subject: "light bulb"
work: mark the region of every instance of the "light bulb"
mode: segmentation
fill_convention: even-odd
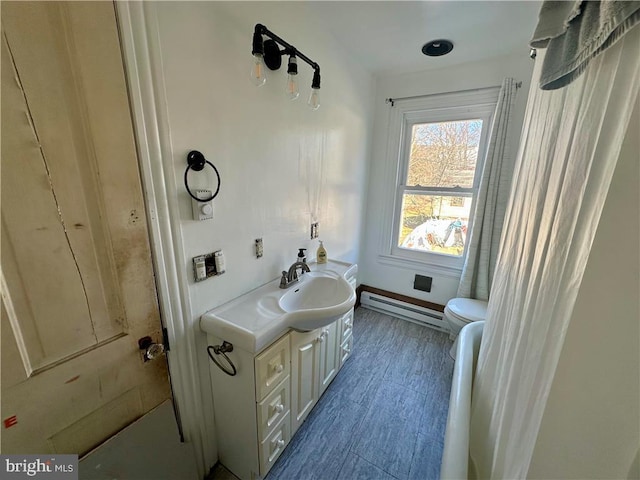
[[[320,105],[319,98],[319,88],[312,88],[311,91],[307,104],[311,109],[316,110],[318,109]]]
[[[289,57],[287,70],[288,76],[287,75],[286,93],[289,99],[293,100],[297,99],[299,95],[299,91],[297,77],[298,72],[297,65],[297,59],[295,55],[295,49]]]
[[[265,66],[263,60],[263,55],[259,53],[255,53],[253,56],[253,63],[250,76],[252,83],[258,87],[264,85],[266,81],[266,77]]]
[[[287,95],[290,100],[296,100],[299,96],[299,91],[297,78],[297,74],[288,74],[287,80],[286,91]]]

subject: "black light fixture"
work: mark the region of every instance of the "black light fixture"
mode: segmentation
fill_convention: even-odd
[[[428,56],[440,56],[445,55],[449,53],[453,50],[453,44],[451,41],[443,39],[439,39],[437,40],[433,40],[423,45],[422,49],[422,53]]]
[[[266,80],[265,66],[271,70],[278,70],[282,64],[282,55],[288,55],[286,93],[290,99],[295,100],[299,95],[297,76],[298,72],[297,58],[301,59],[313,68],[314,72],[308,104],[310,108],[316,110],[320,105],[319,100],[320,78],[320,66],[315,62],[261,24],[256,24],[254,30],[252,52],[254,59],[251,71],[251,81],[257,86],[263,86]],[[263,36],[269,37],[265,41]]]

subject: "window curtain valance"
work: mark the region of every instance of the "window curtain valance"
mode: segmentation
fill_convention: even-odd
[[[616,42],[635,25],[640,22],[640,2],[636,1],[544,1],[539,14],[539,21],[530,44],[534,48],[547,48],[542,67],[539,82],[540,88],[544,90],[554,90],[569,84],[582,73],[592,59]]]

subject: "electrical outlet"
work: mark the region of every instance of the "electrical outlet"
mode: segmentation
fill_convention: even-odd
[[[311,223],[311,231],[310,238],[313,239],[318,238],[319,234],[319,223],[317,222],[313,222],[315,223]]]

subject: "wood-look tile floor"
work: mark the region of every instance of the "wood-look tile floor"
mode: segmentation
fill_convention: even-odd
[[[438,479],[439,475],[453,366],[453,361],[448,354],[452,343],[446,334],[360,307],[355,313],[353,354],[315,407],[267,476],[266,480],[351,480]],[[218,465],[212,476],[213,480],[234,479],[230,473]]]

